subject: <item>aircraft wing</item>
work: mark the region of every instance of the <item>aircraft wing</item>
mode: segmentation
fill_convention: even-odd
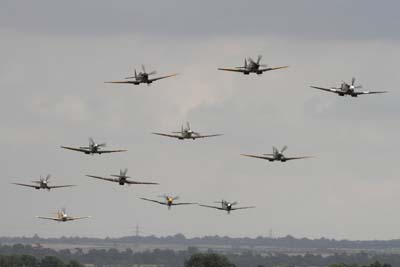
[[[270,68],[260,69],[259,71],[263,72],[275,70],[287,68],[290,66],[282,66],[280,67],[276,67]]]
[[[221,207],[213,206],[199,204],[199,206],[210,208],[212,208],[220,210],[227,210]]]
[[[125,183],[130,184],[140,184],[155,185],[159,185],[159,183],[151,182],[142,182],[134,181],[126,180]]]
[[[135,81],[111,81],[107,82],[104,83],[109,83],[124,84],[139,84],[139,82]]]
[[[175,206],[176,205],[195,205],[198,203],[172,203],[171,205]]]
[[[232,68],[218,68],[218,70],[227,71],[236,72],[240,72],[242,73],[246,71],[244,69]]]
[[[59,221],[59,218],[46,217],[38,216],[37,217],[37,218],[51,220],[55,221]]]
[[[35,186],[35,185],[24,184],[18,183],[11,183],[13,184],[22,186],[31,187],[33,188],[40,187],[39,185]]]
[[[246,207],[241,207],[233,208],[230,210],[235,210],[246,209],[255,208],[255,206],[250,206]]]
[[[125,152],[128,150],[99,150],[95,152],[99,154],[110,153]]]
[[[162,205],[168,205],[164,202],[163,202],[155,200],[144,198],[139,198],[146,201],[154,202]]]
[[[48,186],[49,189],[61,188],[68,187],[73,187],[77,185],[60,185],[58,186]]]
[[[304,156],[302,157],[285,157],[285,160],[289,161],[287,160],[294,160],[301,159],[312,158],[308,156]]]
[[[325,88],[313,86],[309,86],[312,88],[325,91],[334,93],[338,93],[339,91],[338,89],[330,88]]]
[[[90,175],[86,175],[87,177],[96,178],[94,179],[99,179],[112,182],[117,182],[120,180],[112,178],[108,178],[97,176]]]
[[[365,91],[361,92],[355,92],[356,95],[373,94],[386,93],[387,93],[387,91]]]
[[[180,135],[167,134],[161,133],[151,133],[153,134],[163,136],[175,138],[178,138],[179,139],[183,137]]]
[[[81,148],[77,148],[71,147],[61,146],[61,148],[62,148],[75,151],[86,153],[91,151],[90,150]]]
[[[201,138],[214,137],[218,136],[222,136],[224,134],[214,134],[210,135],[195,135],[193,136],[192,134],[192,138],[196,138],[194,139]]]
[[[68,217],[68,219],[66,220],[70,221],[84,219],[91,218],[91,216],[85,216],[81,217]]]
[[[147,79],[151,82],[156,81],[162,79],[175,76],[179,74],[177,73],[169,75],[168,75],[155,78],[151,79]]]
[[[245,154],[240,154],[243,156],[255,158],[267,160],[274,160],[274,157],[262,156],[253,155]]]

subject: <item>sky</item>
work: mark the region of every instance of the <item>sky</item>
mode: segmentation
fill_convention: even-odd
[[[111,1],[9,1],[0,1],[0,85],[2,96],[0,100],[0,166],[2,173],[0,192],[0,236],[31,236],[36,233],[45,237],[71,236],[114,237],[134,234],[138,223],[143,233],[161,236],[182,233],[189,237],[206,235],[267,236],[272,229],[274,236],[292,235],[297,237],[351,239],[400,239],[398,209],[400,185],[398,164],[400,100],[398,66],[400,56],[399,1],[320,1],[314,0],[284,1]],[[140,200],[139,197],[154,198],[164,194],[179,195],[181,201],[208,204],[218,200],[238,201],[242,206],[255,205],[255,209],[227,213],[200,207],[176,207],[169,211],[166,207]],[[342,80],[350,81],[353,76],[367,90],[389,90],[388,94],[349,98],[314,90],[308,86],[338,86]],[[156,82],[149,86],[104,84],[130,75],[142,64],[159,75],[179,72],[178,76]],[[273,66],[289,65],[289,69],[267,72],[260,76],[218,71],[218,67],[241,66],[245,57],[256,57],[263,54],[263,63]],[[109,148],[126,148],[129,152],[109,155],[91,156],[60,149],[60,145],[87,146],[88,136],[107,144]],[[195,131],[203,133],[224,133],[222,137],[183,141],[152,135],[151,132],[169,132],[178,130],[188,120]],[[123,186],[87,178],[86,174],[105,176],[118,173],[120,168],[127,168],[133,180],[160,182],[159,186]],[[280,163],[241,157],[240,153],[261,154],[288,145],[287,156],[315,156],[311,159]],[[74,188],[44,191],[15,186],[11,182],[28,182],[50,173],[52,184],[77,184]],[[35,216],[47,216],[63,207],[73,216],[92,215],[91,219],[62,224],[39,220]]]

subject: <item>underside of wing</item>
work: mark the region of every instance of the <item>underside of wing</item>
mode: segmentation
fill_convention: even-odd
[[[276,67],[270,68],[260,69],[260,71],[264,72],[269,71],[281,69],[287,68],[290,66],[279,66],[281,67]]]
[[[49,189],[63,188],[66,187],[73,187],[77,185],[59,185],[57,186],[48,186]]]
[[[37,216],[37,218],[49,220],[58,221],[60,220],[57,218],[47,217]]]
[[[206,205],[199,204],[199,206],[210,208],[212,208],[220,210],[225,210],[221,207],[214,206]]]
[[[230,209],[232,210],[237,210],[244,209],[248,209],[255,208],[255,206],[249,206],[247,207],[240,207]]]
[[[224,134],[214,134],[210,135],[198,135],[191,137],[196,139],[199,138],[203,138],[212,137],[221,136]]]
[[[97,176],[91,175],[87,175],[85,176],[89,177],[102,180],[113,182],[118,182],[118,179],[108,178]]]
[[[357,95],[372,94],[376,94],[387,93],[387,91],[364,91],[362,92],[356,92]]]
[[[85,153],[90,152],[88,149],[79,148],[71,147],[61,146],[61,148],[71,150]]]
[[[139,198],[143,200],[152,202],[157,203],[163,205],[168,205],[164,202],[163,202],[155,200],[144,198]]]
[[[301,157],[285,157],[285,160],[289,161],[287,160],[294,160],[301,159],[312,158],[309,156],[305,156]]]
[[[95,153],[101,154],[108,153],[126,152],[128,150],[100,150]]]
[[[312,88],[325,91],[335,93],[339,92],[338,91],[337,89],[329,88],[325,88],[313,86],[309,86]]]
[[[246,72],[242,69],[234,68],[218,68],[218,70],[226,71],[237,72],[242,72],[240,73]]]
[[[104,83],[108,83],[123,84],[139,84],[139,82],[137,81],[109,81]]]
[[[267,160],[271,160],[275,159],[273,157],[263,156],[254,155],[244,154],[240,154],[243,156],[255,158]]]
[[[159,183],[151,182],[144,182],[134,181],[126,180],[125,183],[130,184],[137,184],[152,185],[159,185]]]
[[[169,75],[168,75],[155,78],[151,79],[148,80],[151,82],[156,81],[162,79],[170,77],[173,77],[178,75],[178,73],[173,74]]]
[[[39,186],[32,185],[19,183],[13,183],[11,184],[22,186],[34,188],[39,187]]]
[[[89,216],[85,216],[81,217],[68,217],[68,219],[66,220],[70,221],[83,219],[92,218]]]
[[[153,133],[151,134],[162,136],[170,137],[174,138],[178,138],[179,139],[183,137],[180,135],[167,134],[163,133]]]
[[[195,205],[198,203],[172,203],[172,205],[176,206],[177,205]]]

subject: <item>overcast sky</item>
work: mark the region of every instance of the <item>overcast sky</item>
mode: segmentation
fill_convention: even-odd
[[[133,234],[137,223],[145,234],[166,235],[180,233],[190,236],[213,235],[250,236],[268,235],[270,228],[276,236],[319,237],[358,239],[399,239],[400,167],[398,163],[400,143],[399,107],[400,18],[398,1],[142,1],[10,1],[0,1],[0,86],[2,94],[0,101],[0,165],[3,177],[0,189],[0,236],[38,235],[44,236],[119,236]],[[181,196],[181,201],[209,204],[223,198],[244,205],[256,205],[256,209],[233,212],[230,216],[220,211],[197,207],[176,207],[169,211],[163,206],[143,201],[139,197],[155,198],[163,193]],[[354,76],[368,90],[389,90],[390,94],[344,98],[311,89],[309,85],[334,86]],[[142,64],[160,75],[179,72],[179,76],[159,81],[149,86],[112,85],[103,82],[125,77]],[[291,65],[289,69],[268,72],[260,76],[217,71],[218,67],[240,66],[247,56],[255,57],[263,55],[263,63],[273,66]],[[190,121],[194,129],[202,133],[225,133],[222,137],[191,141],[181,141],[150,135],[153,131],[165,132],[176,131],[185,121]],[[127,148],[129,152],[112,155],[90,156],[60,149],[60,145],[85,146],[89,135],[99,142],[107,142],[109,148]],[[316,158],[282,164],[241,157],[240,153],[269,154],[273,146],[288,145],[287,156],[310,155]],[[86,174],[107,176],[126,166],[132,179],[161,182],[159,186],[123,186],[87,178]],[[15,186],[10,182],[29,182],[49,173],[53,175],[52,184],[77,184],[77,187],[46,192]],[[71,216],[93,215],[93,219],[63,224],[35,219],[37,215],[49,215],[64,206]]]

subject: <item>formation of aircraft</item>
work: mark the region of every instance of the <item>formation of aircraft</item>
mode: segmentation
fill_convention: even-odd
[[[37,216],[37,218],[51,220],[59,222],[65,222],[77,220],[83,219],[90,218],[90,216],[79,217],[75,217],[69,216],[67,215],[65,207],[57,212],[57,217],[49,217]]]
[[[159,196],[159,197],[164,198],[164,201],[160,201],[146,198],[139,198],[143,200],[152,202],[167,206],[169,210],[172,206],[187,205],[195,205],[198,203],[187,203],[183,202],[179,203],[174,203],[175,200],[179,199],[179,196],[172,197],[167,195]]]
[[[98,176],[90,175],[86,175],[86,176],[97,179],[113,182],[119,183],[119,185],[123,185],[127,184],[129,185],[136,184],[134,185],[140,184],[153,185],[157,185],[160,183],[150,182],[140,182],[127,179],[131,177],[127,176],[128,169],[126,168],[120,170],[120,174],[118,175],[110,175],[117,178],[109,178]]]
[[[245,74],[243,75],[248,75],[251,73],[255,73],[258,75],[263,74],[263,72],[281,69],[288,68],[289,66],[272,67],[268,67],[268,66],[264,64],[260,64],[262,57],[260,54],[255,62],[250,56],[248,59],[244,58],[244,66],[237,67],[231,68],[218,68],[218,70],[235,72],[239,72]]]
[[[280,150],[279,150],[275,147],[273,147],[273,153],[271,154],[263,154],[263,156],[254,155],[244,154],[240,154],[243,156],[257,158],[267,160],[272,162],[274,161],[278,161],[285,162],[291,160],[301,159],[310,158],[310,156],[291,157],[287,157],[283,154],[286,150],[289,147],[285,146]]]
[[[46,189],[49,191],[52,189],[68,187],[72,187],[76,185],[60,185],[50,186],[49,184],[49,180],[51,176],[50,174],[45,177],[46,178],[40,177],[40,179],[36,181],[32,181],[33,184],[14,183],[13,184],[21,186],[29,187],[37,189],[37,190],[42,189]]]
[[[239,203],[237,202],[230,202],[223,200],[221,201],[213,202],[215,203],[219,203],[222,205],[220,206],[214,206],[199,204],[199,206],[210,208],[213,208],[218,210],[227,211],[228,214],[230,214],[230,212],[235,210],[246,209],[255,208],[255,206],[241,207],[233,207]]]
[[[351,82],[350,84],[345,82],[346,81],[342,81],[340,87],[336,87],[326,88],[314,86],[309,86],[312,88],[325,91],[328,92],[334,93],[340,96],[344,96],[348,95],[354,97],[358,97],[359,95],[378,94],[383,93],[387,93],[387,91],[356,91],[356,89],[358,89],[362,88],[362,85],[355,85],[355,77],[353,77]]]
[[[89,146],[87,147],[73,147],[61,146],[61,148],[70,150],[75,151],[81,152],[85,154],[98,154],[100,155],[106,153],[126,152],[127,150],[120,149],[118,150],[104,150],[101,148],[106,146],[106,143],[102,143],[98,144],[91,138],[89,138]]]
[[[218,70],[236,72],[242,73],[246,75],[253,73],[259,75],[269,71],[288,68],[290,66],[270,67],[261,63],[262,57],[260,54],[256,61],[251,58],[245,58],[243,66],[231,68],[218,68]],[[355,78],[353,77],[351,83],[347,83],[343,81],[339,87],[324,88],[324,87],[311,86],[312,88],[338,94],[340,96],[348,95],[356,98],[358,95],[386,93],[388,91],[356,91],[363,87],[360,85],[355,85]],[[142,69],[139,73],[134,69],[134,75],[130,77],[126,77],[124,81],[113,81],[105,83],[131,84],[138,85],[142,83],[149,84],[155,81],[178,75],[177,73],[153,78],[149,77],[155,75],[156,71],[147,72],[143,64]],[[180,131],[172,132],[171,134],[154,132],[151,134],[175,138],[180,140],[189,139],[195,140],[199,138],[203,138],[220,136],[223,134],[213,134],[203,135],[192,130],[188,121],[185,128],[182,124]],[[97,154],[123,152],[128,151],[123,149],[113,150],[103,150],[107,143],[97,143],[90,137],[88,147],[75,147],[61,146],[61,148],[74,151],[81,152],[85,154]],[[291,157],[287,157],[283,154],[286,150],[288,146],[285,146],[279,150],[274,146],[271,154],[256,155],[244,154],[240,154],[243,156],[267,160],[272,162],[277,161],[285,162],[291,160],[310,158],[309,156]],[[141,182],[129,180],[130,176],[127,176],[128,169],[121,169],[119,175],[110,175],[110,178],[106,177],[91,175],[85,175],[92,178],[118,183],[120,185],[142,184],[157,185],[159,183],[151,182]],[[218,206],[199,204],[199,206],[225,211],[229,214],[235,210],[256,208],[255,206],[239,207],[234,207],[239,203],[222,200],[214,203],[220,203]],[[29,187],[37,189],[45,189],[50,190],[56,188],[71,187],[76,185],[61,185],[49,186],[50,175],[44,178],[41,177],[39,181],[32,181],[34,184],[12,183],[16,185]],[[170,210],[172,206],[185,205],[197,205],[197,203],[187,202],[175,203],[180,198],[164,195],[162,195],[163,201],[146,198],[139,198],[143,200],[156,203],[167,206]],[[60,222],[64,222],[89,218],[91,216],[79,217],[68,216],[65,209],[62,209],[57,212],[57,217],[46,217],[38,216],[38,218]]]
[[[222,134],[217,134],[203,135],[199,133],[192,130],[189,121],[188,123],[187,121],[185,129],[182,124],[180,131],[172,132],[172,134],[160,133],[155,132],[151,134],[169,137],[174,138],[176,138],[180,140],[189,139],[193,139],[193,140],[197,139],[202,138],[214,137],[224,135]]]
[[[178,75],[177,73],[172,74],[155,78],[151,78],[148,76],[155,75],[157,71],[152,71],[148,73],[147,73],[144,65],[142,65],[142,71],[138,73],[137,72],[135,68],[134,72],[134,76],[124,78],[126,79],[130,79],[132,80],[120,81],[116,81],[104,82],[107,83],[128,84],[132,84],[137,85],[144,83],[148,85],[155,81]]]

